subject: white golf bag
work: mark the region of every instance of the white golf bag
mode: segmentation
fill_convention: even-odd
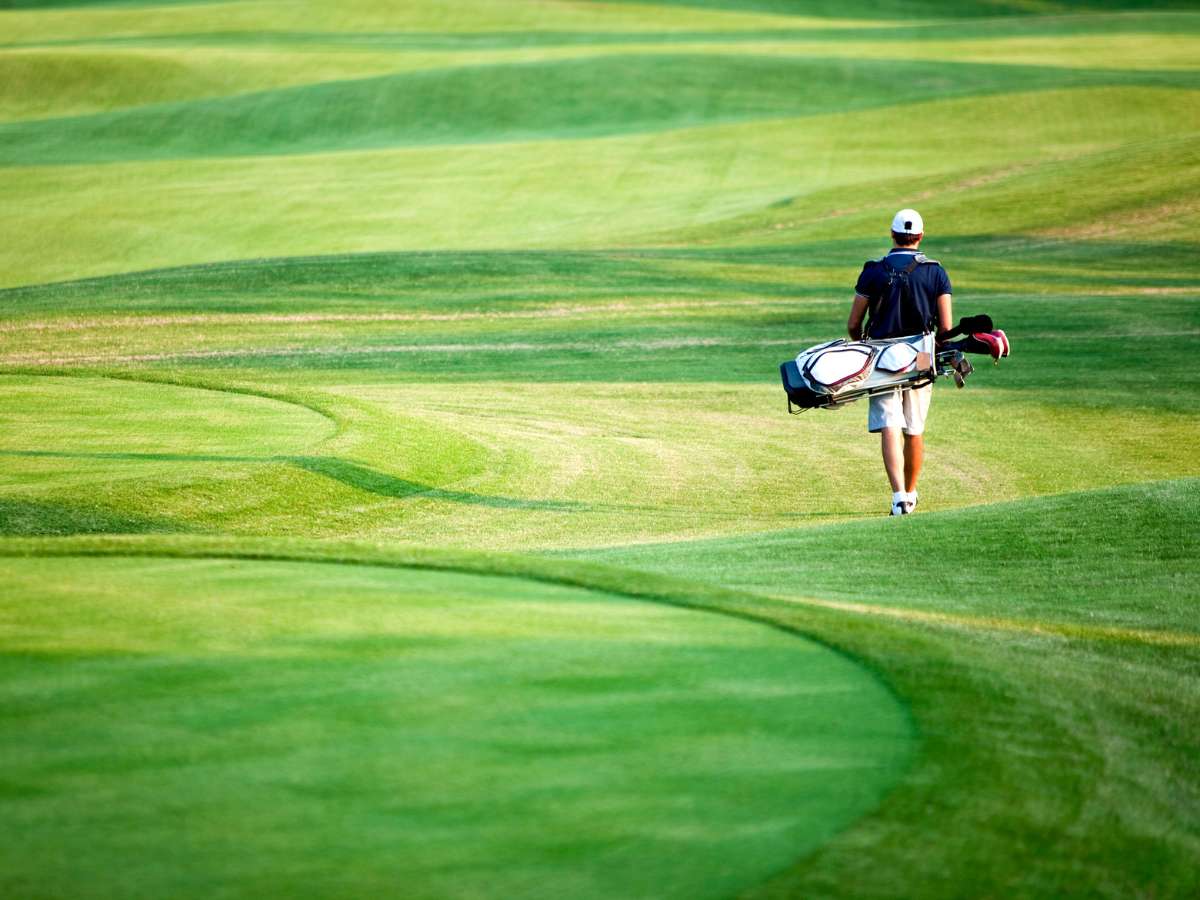
[[[788,398],[788,411],[794,414],[813,408],[836,408],[864,397],[901,389],[910,389],[932,383],[940,376],[952,375],[960,388],[971,367],[958,349],[936,350],[934,335],[927,333],[886,340],[836,340],[817,345],[801,352],[794,360],[781,364],[781,375]]]

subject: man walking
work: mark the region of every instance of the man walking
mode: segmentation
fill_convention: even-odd
[[[847,328],[851,338],[860,341],[864,335],[870,339],[886,339],[930,332],[946,332],[952,328],[952,299],[950,279],[940,264],[918,252],[924,230],[922,218],[913,208],[897,211],[891,226],[893,248],[884,258],[866,262],[858,279]],[[882,457],[892,491],[891,515],[911,514],[917,502],[917,485],[923,462],[923,434],[932,391],[932,384],[920,388],[900,390],[870,398],[868,432],[881,434]]]

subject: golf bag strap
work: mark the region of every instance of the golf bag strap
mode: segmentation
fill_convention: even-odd
[[[920,253],[915,253],[912,257],[908,265],[902,268],[893,265],[889,260],[890,254],[880,258],[878,262],[895,275],[909,276],[919,265],[928,262],[937,264],[935,260],[930,260]],[[869,298],[868,308],[863,327],[863,336],[868,335],[871,323],[877,314],[879,306],[883,299],[883,294],[873,298]],[[891,282],[889,277],[889,286]]]
[[[927,264],[940,265],[940,261],[930,258],[919,252],[912,255],[911,259],[908,265],[903,268],[896,267],[889,261],[890,253],[882,257],[876,261],[886,265],[895,271],[905,274],[911,274],[917,266]]]

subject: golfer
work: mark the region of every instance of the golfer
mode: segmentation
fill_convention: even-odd
[[[866,338],[885,339],[952,329],[952,298],[950,278],[940,264],[918,252],[925,232],[922,217],[913,208],[897,211],[891,225],[893,248],[884,258],[866,262],[858,279],[847,326],[851,339],[862,340],[866,318]],[[924,447],[923,436],[932,390],[931,384],[915,389],[900,389],[870,398],[868,431],[880,434],[884,466],[892,489],[891,515],[909,515],[918,503],[917,485],[923,462]]]

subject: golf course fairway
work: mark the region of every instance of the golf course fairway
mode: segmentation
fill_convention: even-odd
[[[55,860],[50,888],[80,896],[206,896],[236,888],[305,897],[382,891],[403,884],[405,896],[488,894],[597,897],[722,896],[767,876],[871,807],[902,769],[912,741],[905,711],[871,675],[825,648],[760,624],[528,580],[388,567],[217,559],[111,558],[4,559],[4,737],[0,739],[10,837],[0,858],[12,894],[46,890],[46,860]]]
[[[615,0],[250,0],[137,2],[15,0],[0,7],[0,897],[771,898],[1181,898],[1200,897],[1200,12],[1187,0]],[[807,347],[843,336],[858,272],[889,248],[888,222],[910,206],[926,223],[921,248],[950,274],[955,317],[987,313],[1009,337],[1010,357],[978,357],[964,388],[935,383],[915,515],[889,518],[890,491],[862,403],[789,417],[778,366]]]

